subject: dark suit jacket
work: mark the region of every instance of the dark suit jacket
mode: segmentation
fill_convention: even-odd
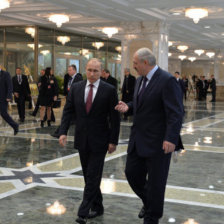
[[[216,82],[215,78],[213,78],[210,83],[211,84],[209,84],[211,89],[214,90],[216,90]]]
[[[64,77],[64,95],[67,96],[68,94],[68,85],[70,77],[67,73]],[[72,84],[76,82],[84,80],[83,79],[82,74],[79,73],[78,72],[72,82]]]
[[[114,108],[118,102],[118,97],[115,88],[108,84],[100,80],[99,86],[90,111],[88,114],[86,112],[84,99],[86,80],[79,82],[73,84],[71,89],[70,89],[64,109],[62,118],[60,131],[60,135],[65,134],[66,136],[69,126],[71,119],[72,121],[72,117],[76,117],[75,137],[75,147],[79,150],[85,150],[87,143],[90,150],[94,152],[101,152],[105,153],[107,151],[109,143],[118,144],[118,140],[120,124],[120,119],[119,114]]]
[[[107,79],[103,78],[100,79],[109,84],[110,84],[115,87],[116,91],[117,89],[117,80],[113,77],[110,75],[109,76]]]
[[[133,99],[134,90],[136,79],[135,77],[130,74],[129,75],[124,77],[124,81],[122,87],[122,101],[127,102],[132,101]]]
[[[27,77],[28,76],[22,75],[22,82],[20,86],[18,80],[17,75],[16,75],[12,78],[13,88],[13,92],[18,92],[19,94],[19,96],[25,96],[23,97],[28,98],[28,95],[32,94],[31,93]]]
[[[143,77],[139,77],[136,82],[133,102],[128,103],[130,109],[133,110],[133,124],[130,137],[128,149],[129,154],[135,147],[138,154],[143,157],[147,157],[153,154],[159,153],[163,153],[162,146],[164,140],[168,141],[178,146],[179,140],[180,130],[182,125],[183,111],[183,107],[181,95],[180,91],[180,87],[177,82],[176,78],[167,72],[159,68],[158,68],[146,88],[144,93],[142,97],[142,101],[137,105],[137,99],[138,93],[141,83]]]
[[[7,98],[8,99],[12,99],[12,83],[10,74],[8,72],[4,71],[1,70],[0,73],[0,102],[5,102]]]

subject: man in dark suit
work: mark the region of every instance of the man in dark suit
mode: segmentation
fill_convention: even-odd
[[[175,77],[180,87],[181,91],[182,99],[184,97],[185,87],[185,85],[183,81],[180,77],[180,74],[177,70],[174,74]]]
[[[83,80],[82,76],[79,72],[78,74],[77,71],[76,65],[70,65],[68,68],[68,72],[69,78],[64,79],[64,83],[65,82],[67,83],[66,87],[64,84],[64,93],[66,97],[67,97],[71,87],[73,83],[75,83]],[[51,136],[57,138],[61,137],[59,135],[60,125],[56,130]],[[65,76],[66,78],[66,75]]]
[[[8,101],[9,103],[12,99],[12,83],[10,75],[8,72],[1,70],[1,66],[0,68],[0,113],[2,117],[14,130],[14,135],[16,135],[17,134],[19,129],[19,125],[10,117],[7,111],[8,107]]]
[[[27,77],[26,76],[22,74],[22,71],[20,67],[17,67],[16,70],[16,74],[12,79],[13,87],[13,91],[17,105],[19,116],[21,122],[24,122],[25,116],[25,100],[29,98],[31,94],[31,93]]]
[[[211,79],[209,83],[210,87],[212,91],[212,100],[209,102],[216,102],[216,81],[213,74],[212,76],[211,74]]]
[[[101,79],[106,82],[110,84],[115,87],[116,91],[117,89],[117,80],[113,77],[110,75],[110,71],[108,69],[104,69],[103,68],[102,75]]]
[[[121,112],[126,112],[129,110],[133,111],[133,124],[129,141],[126,167],[125,171],[128,182],[135,193],[141,198],[144,205],[139,214],[139,218],[144,218],[144,224],[158,224],[163,212],[164,196],[171,156],[171,154],[179,143],[179,136],[182,123],[183,111],[182,99],[179,86],[175,78],[170,74],[157,66],[155,57],[148,48],[141,48],[134,54],[133,65],[140,76],[136,82],[133,101],[127,104],[121,101],[115,108]]]
[[[130,74],[130,70],[129,68],[125,68],[124,73],[125,74],[124,81],[122,87],[122,91],[121,89],[122,96],[121,100],[126,103],[127,103],[133,100],[134,89],[135,85],[136,78]],[[127,120],[128,114],[129,113],[124,113],[124,120]]]
[[[66,142],[66,135],[73,116],[76,120],[75,137],[75,148],[79,150],[80,159],[84,176],[85,184],[83,199],[78,211],[78,217],[76,220],[77,223],[84,224],[87,222],[87,218],[93,218],[97,216],[102,215],[104,211],[102,195],[100,189],[100,185],[105,157],[107,152],[111,153],[115,151],[118,140],[120,124],[119,112],[114,109],[118,101],[117,93],[114,87],[106,83],[100,79],[102,68],[101,62],[97,59],[94,58],[89,61],[86,67],[87,81],[83,81],[78,83],[74,83],[69,93],[63,113],[61,124],[59,141],[62,146],[64,146]]]

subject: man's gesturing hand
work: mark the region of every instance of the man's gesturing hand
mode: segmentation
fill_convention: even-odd
[[[122,101],[118,101],[120,102],[115,106],[115,110],[117,110],[122,113],[123,113],[127,112],[129,108],[127,104]]]

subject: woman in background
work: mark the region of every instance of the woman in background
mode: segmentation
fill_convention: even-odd
[[[53,102],[57,100],[58,92],[58,86],[57,81],[54,76],[53,73],[52,69],[49,67],[47,67],[45,71],[45,75],[41,77],[41,81],[40,98],[40,104],[41,106],[40,113],[41,127],[44,127],[44,117],[46,109],[47,111],[47,120],[48,126],[51,126],[51,109],[53,105]]]

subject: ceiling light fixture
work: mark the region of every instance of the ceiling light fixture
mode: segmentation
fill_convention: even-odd
[[[169,52],[168,55],[168,57],[172,56],[172,53]]]
[[[35,28],[31,27],[27,27],[25,30],[25,34],[26,33],[30,35],[34,38],[35,34]]]
[[[172,41],[168,41],[168,47],[172,46],[173,44],[173,42]]]
[[[121,46],[116,46],[115,49],[116,51],[121,52],[122,48]]]
[[[117,33],[118,33],[118,28],[114,27],[104,27],[102,30],[103,33],[107,34],[110,39],[112,36],[113,35]]]
[[[103,42],[93,42],[92,45],[94,47],[98,49],[96,50],[98,50],[105,45],[104,44]]]
[[[70,37],[68,36],[58,36],[57,39],[58,42],[62,43],[62,45],[66,45],[64,44],[70,41]]]
[[[207,52],[206,55],[210,58],[214,56],[216,54],[213,52]]]
[[[189,57],[188,59],[192,62],[196,60],[196,57]]]
[[[185,12],[185,16],[190,18],[193,19],[193,20],[196,25],[199,21],[201,19],[208,16],[208,9],[202,8],[188,8],[190,9],[186,9]]]
[[[54,22],[52,23],[56,23],[57,27],[61,27],[63,23],[69,22],[69,17],[67,15],[61,14],[54,14],[50,16],[49,17],[49,21]]]
[[[42,53],[44,55],[46,55],[50,53],[50,51],[48,50],[43,50],[39,52]]]
[[[198,49],[194,51],[198,56],[199,54],[199,56],[205,52],[203,49]]]
[[[182,52],[183,52],[189,48],[188,46],[184,45],[180,45],[176,47],[178,48],[177,49],[181,51]]]
[[[9,0],[1,0],[0,3],[0,13],[1,11],[2,10],[10,7],[10,3]]]
[[[180,61],[182,61],[188,56],[184,55],[179,55],[178,58],[182,60]]]
[[[34,50],[34,44],[28,44],[26,45]],[[39,44],[38,47],[39,48],[43,47],[43,45]]]
[[[89,54],[89,50],[87,49],[82,49],[81,51],[80,49],[80,54],[85,55]]]

